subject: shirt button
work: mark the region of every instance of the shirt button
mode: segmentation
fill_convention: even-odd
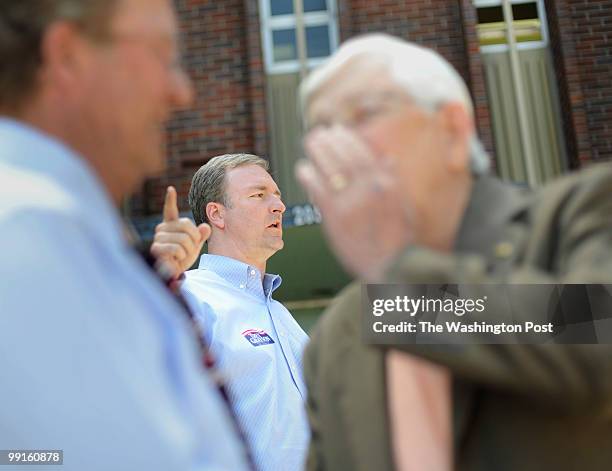
[[[250,274],[252,275],[250,276],[255,276],[256,273],[255,270],[251,270]]]
[[[244,284],[240,284],[240,288],[243,289],[245,288],[245,285]]]

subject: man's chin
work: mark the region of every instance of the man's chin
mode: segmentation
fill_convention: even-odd
[[[152,178],[161,176],[167,169],[168,165],[167,158],[165,154],[161,153],[159,149],[151,149],[147,155],[143,155],[141,161],[143,170],[146,169],[146,178]]]
[[[151,133],[150,138],[142,148],[142,158],[143,166],[148,169],[151,177],[161,176],[167,169],[168,165],[167,145],[165,136],[162,132],[155,129],[155,133]]]
[[[271,251],[272,249],[272,254],[273,254],[283,249],[284,247],[284,242],[281,238],[279,241],[276,241],[270,245]]]

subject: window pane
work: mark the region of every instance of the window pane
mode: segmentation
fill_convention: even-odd
[[[281,30],[276,30],[272,32],[273,48],[273,54],[274,62],[293,60],[297,60],[296,34],[294,29],[285,29]]]
[[[329,30],[327,25],[319,26],[307,27],[305,31],[306,35],[307,51],[308,58],[313,58],[326,57],[330,55],[330,45]]]
[[[278,15],[293,14],[293,0],[270,0],[270,10],[272,16]]]
[[[303,0],[303,4],[304,12],[325,11],[327,10],[326,1],[327,0]]]
[[[503,11],[501,6],[495,6],[493,7],[483,7],[477,9],[478,22],[479,24],[488,23],[503,22]]]
[[[513,17],[514,21],[519,20],[538,19],[538,13],[537,6],[535,2],[520,4],[516,4],[512,6]]]
[[[512,6],[514,25],[517,42],[541,41],[543,39],[542,34],[542,26],[540,21],[536,2],[531,2],[529,3],[517,4]]]
[[[531,20],[520,20],[513,23],[517,42],[524,42],[541,41],[543,40],[541,23],[539,19],[533,19]]]
[[[537,2],[529,2],[531,3],[518,4],[512,5],[513,15],[513,26],[515,33],[516,41],[520,43],[525,42],[543,41],[541,20],[538,17]],[[506,37],[506,32],[502,7],[500,6],[482,7],[477,9],[478,19],[478,35],[481,46],[500,44],[507,44]]]

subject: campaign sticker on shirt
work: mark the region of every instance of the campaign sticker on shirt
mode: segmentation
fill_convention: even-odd
[[[252,345],[256,347],[258,346],[267,345],[275,343],[273,339],[264,331],[255,329],[251,329],[241,332],[245,339],[249,341]]]

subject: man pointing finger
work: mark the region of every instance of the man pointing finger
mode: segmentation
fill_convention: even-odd
[[[174,187],[168,186],[163,207],[163,222],[157,225],[155,231],[156,235],[150,251],[158,261],[163,261],[166,270],[171,270],[172,277],[177,278],[185,271],[189,269],[202,249],[204,243],[210,235],[211,229],[208,224],[203,223],[196,227],[188,217],[180,218],[177,202],[177,194]]]

